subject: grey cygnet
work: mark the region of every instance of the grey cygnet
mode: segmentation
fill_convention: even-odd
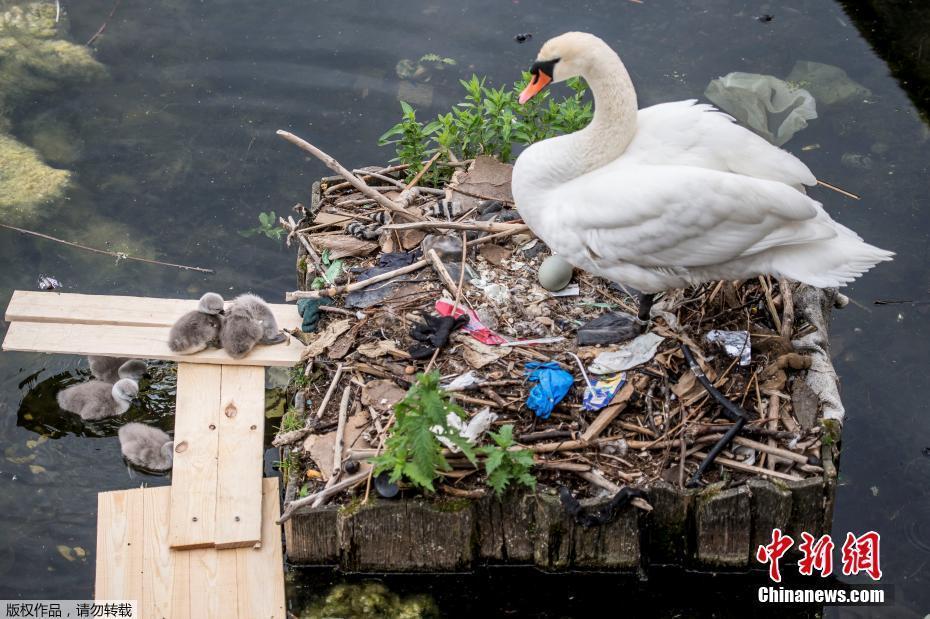
[[[160,429],[135,422],[124,425],[119,429],[118,434],[122,453],[129,462],[140,468],[152,471],[166,471],[172,467],[173,457],[173,442],[169,435]]]
[[[181,354],[192,354],[200,351],[218,340],[222,324],[221,316],[224,311],[224,302],[221,296],[213,292],[202,295],[197,310],[192,311],[185,314],[174,323],[169,334],[169,348],[174,352]]]
[[[231,357],[238,359],[245,356],[262,340],[264,333],[261,323],[253,319],[249,312],[244,307],[233,305],[227,313],[220,336],[222,347]]]
[[[263,330],[263,335],[260,343],[268,345],[280,343],[286,341],[287,337],[285,334],[281,333],[272,310],[264,300],[256,295],[247,293],[236,297],[233,302],[233,307],[241,307],[251,316],[253,320],[260,322]]]
[[[105,382],[114,383],[122,378],[129,378],[138,382],[145,375],[147,368],[145,362],[137,359],[118,357],[94,356],[87,356],[91,372],[95,379]]]
[[[138,395],[138,384],[134,380],[126,378],[120,380],[113,384],[95,380],[71,386],[59,392],[56,397],[59,405],[62,409],[79,415],[86,420],[95,420],[123,414],[129,409],[132,399]]]

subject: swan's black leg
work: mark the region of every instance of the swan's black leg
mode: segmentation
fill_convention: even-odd
[[[645,323],[649,322],[651,308],[654,304],[656,294],[642,294],[640,298],[638,318]]]

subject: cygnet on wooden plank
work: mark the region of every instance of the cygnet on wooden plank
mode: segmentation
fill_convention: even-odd
[[[79,415],[85,420],[95,420],[123,414],[129,409],[131,402],[138,394],[138,384],[133,379],[121,379],[114,384],[94,380],[69,387],[59,392],[56,397],[59,405],[62,409]]]
[[[122,454],[132,464],[142,469],[161,472],[171,468],[173,459],[173,442],[169,435],[160,429],[135,422],[122,426],[118,432]]]
[[[279,328],[272,310],[264,300],[256,295],[247,293],[236,297],[233,302],[233,306],[243,308],[252,318],[262,324],[263,334],[260,343],[268,345],[280,343],[286,341],[287,337]]]
[[[232,303],[226,314],[220,338],[223,349],[232,357],[238,359],[244,357],[258,344],[276,344],[286,340],[287,336],[279,330],[275,317],[266,302],[256,295],[244,294],[236,298]]]
[[[169,333],[169,348],[174,352],[181,354],[191,354],[201,351],[218,340],[222,324],[221,316],[224,312],[224,301],[220,295],[211,292],[203,295],[197,309],[185,314],[175,322]]]

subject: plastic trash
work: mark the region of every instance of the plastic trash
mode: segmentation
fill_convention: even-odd
[[[51,276],[43,274],[40,275],[37,281],[37,285],[40,290],[49,291],[62,288],[62,284],[55,278]]]
[[[418,323],[413,326],[410,335],[414,340],[423,343],[412,346],[408,351],[413,359],[421,360],[428,359],[435,353],[436,349],[440,349],[446,345],[451,334],[456,330],[467,324],[468,318],[460,315],[454,318],[450,316],[434,316],[428,314],[423,315],[424,323]]]
[[[593,385],[589,384],[586,388],[583,398],[583,409],[589,411],[596,411],[602,409],[610,403],[616,393],[625,384],[627,376],[625,372],[610,376],[605,376],[597,380]]]
[[[786,79],[790,83],[795,84],[809,91],[815,98],[818,103],[830,105],[856,99],[860,100],[871,95],[871,91],[865,87],[851,79],[843,69],[832,65],[810,61],[797,61]]]
[[[636,317],[624,312],[609,312],[595,318],[578,328],[577,333],[577,341],[579,346],[612,344],[627,341],[639,335],[641,323]]]
[[[817,118],[816,103],[811,93],[770,75],[734,72],[710,82],[704,95],[716,105],[776,145],[782,146],[798,131],[806,127],[808,120]]]
[[[390,474],[387,472],[383,472],[373,478],[374,485],[377,492],[382,498],[394,498],[399,492],[399,486],[395,483],[390,481]]]
[[[469,320],[463,329],[476,339],[481,342],[488,345],[499,345],[505,343],[507,340],[498,334],[492,331],[483,324],[473,310],[457,306],[455,313],[456,317],[467,315]],[[447,316],[452,313],[453,303],[443,300],[438,300],[435,305],[436,312],[443,316]]]
[[[566,396],[574,381],[573,376],[564,370],[555,362],[542,363],[538,362],[530,362],[525,365],[529,381],[537,383],[531,390],[527,400],[527,407],[534,411],[537,417],[548,419],[553,409]]]
[[[601,375],[621,372],[638,366],[651,360],[655,355],[664,338],[650,332],[639,336],[621,346],[618,350],[600,353],[588,368],[592,373]]]
[[[483,381],[476,375],[474,371],[468,371],[455,378],[444,387],[445,390],[450,392],[463,391],[480,384]]]
[[[736,331],[712,330],[707,332],[705,338],[708,342],[713,343],[720,344],[728,355],[733,358],[740,357],[739,366],[746,366],[750,364],[751,358],[751,351],[750,336],[747,331]]]
[[[451,412],[446,416],[446,421],[449,432],[455,432],[473,446],[486,433],[498,416],[490,411],[490,408],[486,407],[470,418],[467,423],[460,418],[457,413]],[[453,453],[459,453],[460,449],[446,436],[446,429],[439,425],[435,425],[429,429],[436,437],[438,441],[448,448]]]

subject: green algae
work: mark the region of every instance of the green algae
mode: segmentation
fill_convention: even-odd
[[[10,137],[16,108],[40,95],[51,93],[62,88],[92,82],[106,75],[106,70],[93,56],[88,48],[60,38],[66,26],[54,2],[16,2],[0,0],[0,218],[13,223],[25,223],[39,217],[43,206],[63,197],[71,179],[70,173],[50,166],[43,161],[39,151],[49,151],[52,155],[51,160],[61,164],[73,163],[79,155],[55,127],[31,132],[37,139],[38,151]]]
[[[301,612],[301,619],[319,619],[337,617],[351,617],[355,619],[372,619],[386,617],[397,619],[425,619],[439,616],[439,609],[430,597],[423,595],[416,595],[403,597],[389,590],[384,584],[377,582],[365,582],[356,584],[341,584],[333,587],[322,601]]]

